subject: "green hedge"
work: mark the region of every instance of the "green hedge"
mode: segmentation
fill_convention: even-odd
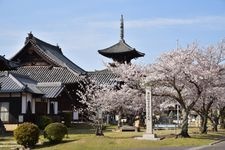
[[[36,120],[36,124],[38,125],[39,129],[44,130],[47,125],[51,123],[53,123],[53,121],[50,117],[46,116],[38,116]]]
[[[62,141],[62,140],[68,132],[67,127],[61,123],[52,123],[47,126],[46,127],[44,130],[44,137],[48,139],[51,143],[58,143]]]

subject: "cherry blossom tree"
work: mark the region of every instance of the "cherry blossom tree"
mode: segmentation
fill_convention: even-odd
[[[213,47],[208,47],[205,49],[201,47],[194,43],[192,45],[166,53],[159,58],[156,63],[152,65],[152,70],[148,77],[148,81],[151,86],[154,87],[153,94],[154,96],[158,96],[162,98],[167,98],[178,103],[183,110],[183,118],[181,128],[181,132],[178,136],[186,137],[190,137],[188,133],[188,116],[195,105],[199,104],[200,107],[203,101],[210,101],[212,100],[209,94],[207,94],[207,90],[209,91],[213,89],[209,89],[216,86],[214,81],[219,80],[218,75],[223,76],[220,75],[223,68],[222,62],[224,57],[223,53],[224,51],[223,46]],[[219,55],[214,55],[217,53]]]
[[[195,88],[195,84],[194,86],[189,82],[187,82],[186,78],[188,77],[189,69],[191,65],[190,64],[194,61],[193,57],[196,46],[194,45],[186,49],[182,49],[170,52],[161,56],[157,61],[156,63],[152,65],[152,71],[148,76],[147,81],[153,88],[153,96],[155,96],[173,101],[177,101],[180,105],[184,111],[183,112],[183,118],[181,127],[181,131],[180,135],[184,137],[189,137],[188,130],[188,116],[191,110],[195,104],[198,98],[193,99],[192,94],[188,91],[192,90],[193,92],[193,94],[200,95],[196,90],[193,90]]]
[[[210,46],[205,48],[203,48],[197,52],[195,57],[196,61],[197,62],[195,66],[199,65],[198,66],[197,68],[199,71],[198,75],[201,77],[201,80],[198,80],[198,88],[201,93],[200,99],[197,103],[194,109],[200,116],[202,121],[201,120],[201,125],[200,129],[201,133],[207,133],[207,126],[208,118],[210,119],[213,125],[213,130],[217,131],[217,127],[220,114],[214,112],[218,112],[212,110],[210,114],[210,110],[212,106],[217,106],[218,102],[224,99],[225,98],[223,92],[225,90],[224,77],[224,65],[223,65],[225,58],[225,46],[224,42],[222,42],[214,46]]]
[[[224,98],[225,96],[225,92],[224,94],[225,89],[222,90],[221,88],[221,94],[216,98],[218,98],[217,103],[214,104],[212,110],[217,110],[218,113],[216,113],[216,117],[218,118],[215,118],[221,121],[219,121],[220,123],[220,127],[221,129],[225,129],[225,102]],[[214,128],[213,126],[213,130],[217,131],[217,125],[219,124],[213,124]],[[217,122],[213,121],[216,123],[218,123],[218,120]],[[214,114],[211,116],[215,116]],[[209,119],[212,120],[214,119]]]
[[[121,127],[121,119],[122,115],[126,115],[137,114],[145,107],[144,100],[144,94],[137,90],[138,89],[133,89],[128,86],[125,84],[126,85],[121,85],[120,89],[111,91],[110,92],[106,97],[107,97],[107,105],[108,111],[112,112],[116,112],[118,115],[118,127]]]
[[[82,90],[76,92],[83,101],[83,103],[87,105],[87,109],[85,109],[89,111],[89,119],[96,124],[100,124],[96,116],[100,110],[105,113],[110,112],[116,112],[118,115],[118,127],[122,126],[121,125],[121,118],[123,114],[130,114],[128,115],[134,114],[132,115],[140,114],[145,106],[145,95],[143,89],[140,85],[140,78],[138,78],[139,72],[131,65],[126,64],[127,68],[124,71],[122,68],[126,65],[124,64],[118,64],[117,67],[110,68],[111,66],[108,67],[109,71],[113,71],[113,73],[118,75],[118,79],[115,79],[115,84],[111,85],[102,85],[93,79],[94,80],[87,79],[88,82],[80,86]],[[121,71],[122,74],[117,73]],[[128,74],[127,70],[130,70]],[[132,75],[129,74],[132,73]]]
[[[207,133],[207,129],[209,129],[207,127],[209,115],[211,108],[212,107],[215,102],[216,104],[217,98],[215,96],[207,93],[208,94],[203,93],[205,94],[202,94],[201,98],[199,98],[199,100],[196,104],[193,109],[200,117],[201,120],[200,125],[200,133],[205,134]]]
[[[220,109],[220,119],[219,117],[220,121],[220,127],[221,129],[225,129],[225,106],[221,108]]]
[[[107,95],[112,89],[112,87],[108,85],[102,85],[98,84],[95,80],[90,80],[89,78],[85,78],[82,82],[79,83],[79,90],[77,90],[77,95],[79,96],[81,103],[83,103],[85,106],[82,111],[87,114],[87,118],[90,123],[95,127],[96,131],[96,135],[100,136],[104,135],[103,132],[102,112],[107,111],[107,105],[108,107],[107,99]]]
[[[212,131],[217,132],[218,130],[219,119],[221,118],[221,120],[220,124],[223,129],[223,119],[222,119],[224,114],[225,108],[225,102],[224,97],[225,99],[225,93],[224,95],[225,88],[223,87],[224,88],[218,87],[220,88],[216,89],[217,93],[214,96],[215,101],[214,102],[212,106],[210,111],[209,112],[208,117],[212,124]]]
[[[135,114],[132,116],[137,116],[141,117],[141,115],[145,110],[145,89],[144,82],[148,72],[149,67],[144,65],[133,64],[129,63],[116,63],[116,62],[112,65],[108,65],[108,69],[114,73],[118,75],[118,76],[117,80],[120,81],[121,86],[120,86],[119,90],[115,92],[116,96],[114,97],[119,97],[121,98],[116,98],[114,99],[120,102],[118,106],[117,107],[118,112],[119,112],[119,117],[121,116],[120,114],[123,110],[124,114],[126,112],[130,112],[130,114]],[[120,109],[118,109],[118,108],[122,108]],[[126,105],[121,105],[124,104]]]

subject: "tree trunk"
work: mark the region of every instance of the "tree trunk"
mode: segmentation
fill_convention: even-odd
[[[181,132],[176,136],[178,137],[189,138],[190,137],[188,133],[188,119],[189,111],[185,110],[183,112],[183,119],[181,125]]]
[[[96,129],[96,136],[104,136],[103,132],[103,128],[102,124],[98,124],[97,128]]]
[[[220,127],[221,129],[225,129],[225,122],[224,119],[225,121],[225,116],[222,114],[221,113],[220,120]]]
[[[119,130],[122,125],[121,118],[122,120],[122,112],[120,110],[118,116],[118,121],[117,126]]]
[[[214,132],[218,132],[218,124],[212,124],[212,131]]]
[[[103,123],[102,118],[98,118],[100,119],[97,119],[97,121],[95,125],[96,125],[96,129],[95,132],[96,136],[104,136],[103,131]]]
[[[225,115],[224,108],[223,108],[221,109],[220,110],[220,127],[221,129],[225,129]]]
[[[201,114],[200,117],[201,117],[201,121],[200,132],[202,134],[207,134],[207,127],[208,115],[206,114]]]
[[[219,117],[215,116],[212,116],[210,120],[212,124],[212,131],[214,132],[218,132],[218,131]]]

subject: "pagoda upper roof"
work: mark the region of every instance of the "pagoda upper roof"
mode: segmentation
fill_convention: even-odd
[[[36,49],[35,50],[39,55],[49,62],[50,62],[54,65],[52,66],[65,67],[69,69],[78,74],[84,74],[87,72],[81,68],[68,59],[65,55],[64,56],[61,49],[58,45],[56,46],[50,44],[41,40],[34,36],[33,35],[32,33],[29,33],[27,39],[26,37],[25,45],[16,55],[11,58],[11,60],[17,61],[19,55],[25,48],[28,44],[32,44]]]
[[[120,41],[117,43],[107,48],[99,50],[98,51],[100,54],[106,57],[111,58],[115,61],[121,62],[122,63],[126,62],[129,63],[132,59],[140,57],[143,57],[145,54],[139,51],[134,48],[133,48],[126,43],[124,39],[124,28],[123,15],[121,15],[121,19],[120,30],[121,28],[120,37]]]
[[[139,57],[143,57],[145,54],[136,50],[137,49],[133,48],[126,43],[125,40],[121,39],[119,42],[107,48],[100,50],[98,50],[99,53],[106,57],[110,58],[114,58],[115,55],[130,55],[129,57],[135,58]]]

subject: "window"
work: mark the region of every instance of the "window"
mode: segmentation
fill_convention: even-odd
[[[7,102],[0,102],[0,117],[3,122],[8,122],[9,120],[9,103]]]

